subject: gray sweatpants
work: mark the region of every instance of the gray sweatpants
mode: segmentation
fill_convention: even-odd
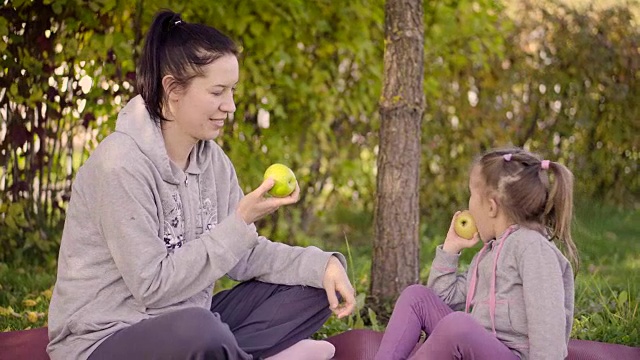
[[[119,331],[107,338],[91,355],[89,360],[115,359],[230,359],[258,359],[276,354],[303,339],[308,338],[318,330],[330,316],[325,290],[311,287],[278,285],[252,281],[239,284],[232,289],[220,292],[213,296],[211,310],[197,307],[184,309],[146,320]]]

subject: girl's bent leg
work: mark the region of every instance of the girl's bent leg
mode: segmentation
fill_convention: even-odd
[[[411,358],[413,360],[436,359],[493,360],[517,360],[520,358],[482,326],[469,314],[461,312],[455,312],[448,315],[442,319],[424,343]]]
[[[117,332],[106,339],[90,356],[89,360],[116,359],[188,359],[192,360],[225,359],[232,360],[253,358],[240,348],[233,334],[227,325],[221,321],[220,316],[212,313],[206,309],[194,307],[180,310],[140,322]]]
[[[240,284],[232,289],[214,295],[211,311],[219,313],[223,321],[229,325],[238,342],[239,346],[246,352],[252,355],[257,359],[274,355],[311,336],[324,324],[331,314],[325,290],[311,287],[278,285],[254,281],[249,281]]]
[[[431,333],[441,319],[453,312],[432,290],[422,285],[412,285],[403,290],[396,303],[381,343],[375,358],[377,360],[387,360],[406,359],[414,348],[420,339],[421,331],[425,331],[428,335]]]

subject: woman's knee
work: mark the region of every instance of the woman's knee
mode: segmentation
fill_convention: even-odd
[[[305,292],[309,294],[307,295],[319,302],[324,304],[324,303],[328,304],[328,300],[327,298],[326,291],[323,289],[313,287],[301,286],[296,286],[296,288],[301,288],[303,292]]]
[[[225,348],[235,348],[237,343],[233,333],[227,324],[223,322],[218,314],[203,308],[191,308],[182,310],[181,309],[180,320],[176,325],[176,343],[186,347],[193,351],[206,353],[215,352]]]
[[[289,286],[285,290],[287,294],[288,302],[295,301],[301,301],[307,304],[314,304],[322,307],[326,306],[327,308],[329,305],[327,295],[325,290],[323,289],[307,286]],[[337,294],[337,295],[340,300],[339,294]]]

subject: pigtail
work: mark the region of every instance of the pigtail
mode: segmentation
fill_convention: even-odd
[[[573,265],[576,273],[579,266],[579,258],[576,246],[572,239],[571,232],[571,225],[573,217],[573,175],[570,170],[560,163],[554,162],[547,162],[548,171],[552,172],[554,179],[550,185],[544,212],[543,217],[547,226],[551,229],[552,237],[556,239],[564,249],[565,254]],[[544,170],[545,164],[541,164],[542,170]]]
[[[159,12],[155,17],[148,31],[138,66],[137,73],[137,91],[142,97],[150,114],[152,119],[157,122],[161,120],[165,120],[161,111],[164,98],[164,93],[162,85],[162,75],[161,56],[169,30],[182,22],[179,14],[167,10]]]

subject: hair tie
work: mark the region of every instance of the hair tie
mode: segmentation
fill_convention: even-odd
[[[507,162],[511,161],[512,157],[513,154],[509,153],[508,154],[504,154],[503,157],[506,162]]]
[[[171,17],[168,22],[167,29],[170,30],[175,28],[184,23],[184,22],[182,19],[180,14],[176,13],[174,13]]]
[[[542,160],[541,163],[541,169],[545,170],[549,169],[550,161],[548,160]]]

